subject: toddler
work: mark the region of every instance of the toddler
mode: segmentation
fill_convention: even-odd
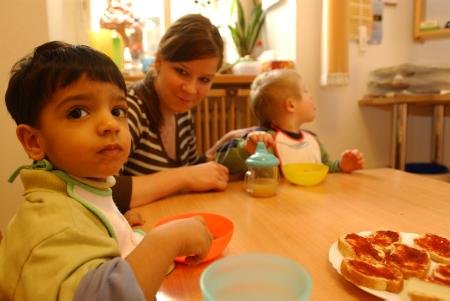
[[[338,160],[330,160],[328,154],[314,133],[300,128],[306,123],[313,121],[315,117],[315,107],[311,96],[304,87],[301,77],[296,71],[289,69],[277,69],[259,75],[252,84],[251,91],[251,109],[262,127],[257,130],[251,132],[242,138],[233,140],[219,147],[216,160],[229,168],[230,175],[241,175],[246,169],[245,160],[255,152],[257,142],[261,141],[265,142],[266,146],[272,149],[280,161],[281,165],[291,163],[322,163],[328,165],[331,172],[343,172],[350,173],[357,169],[363,168],[364,159],[361,153],[356,149],[344,151]]]

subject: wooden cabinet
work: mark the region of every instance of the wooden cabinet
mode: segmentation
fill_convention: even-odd
[[[427,0],[414,0],[414,4],[413,37],[415,41],[422,42],[426,40],[431,39],[446,38],[450,38],[450,28],[442,28],[430,30],[420,30],[420,25],[422,21],[426,20],[426,6]]]
[[[238,89],[250,89],[251,84],[255,77],[255,75],[245,75],[223,74],[218,74],[214,77],[212,85],[212,89],[225,89],[227,95],[232,95],[232,96],[236,94]],[[144,74],[143,73],[139,74],[132,75],[124,74],[125,82],[130,83],[140,80],[144,78]]]

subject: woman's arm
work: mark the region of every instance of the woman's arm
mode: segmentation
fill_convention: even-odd
[[[166,170],[152,174],[132,177],[132,183],[130,208],[141,206],[154,201],[183,190],[195,191],[218,190],[223,190],[227,187],[228,181],[228,169],[224,166],[213,161],[211,162]]]

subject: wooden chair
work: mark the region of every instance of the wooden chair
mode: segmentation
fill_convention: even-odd
[[[226,133],[231,130],[248,127],[254,124],[252,118],[250,110],[250,98],[248,89],[238,89],[233,91],[233,95],[227,95],[226,89],[211,89],[203,101],[196,107],[191,110],[194,116],[198,151],[201,154],[207,150]]]

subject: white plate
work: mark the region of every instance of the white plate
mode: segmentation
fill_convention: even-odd
[[[340,267],[342,261],[344,257],[343,257],[338,248],[338,243],[336,240],[331,246],[329,250],[329,261],[339,274],[341,274]],[[400,301],[400,293],[398,294],[392,293],[385,291],[376,290],[361,286],[357,286],[368,293],[388,301]],[[414,238],[421,236],[415,233],[410,233],[400,232],[401,239],[401,243],[409,246],[413,246],[413,242]],[[373,231],[365,231],[357,233],[362,236],[366,236],[370,235]],[[435,264],[432,261],[430,269],[431,271]]]

